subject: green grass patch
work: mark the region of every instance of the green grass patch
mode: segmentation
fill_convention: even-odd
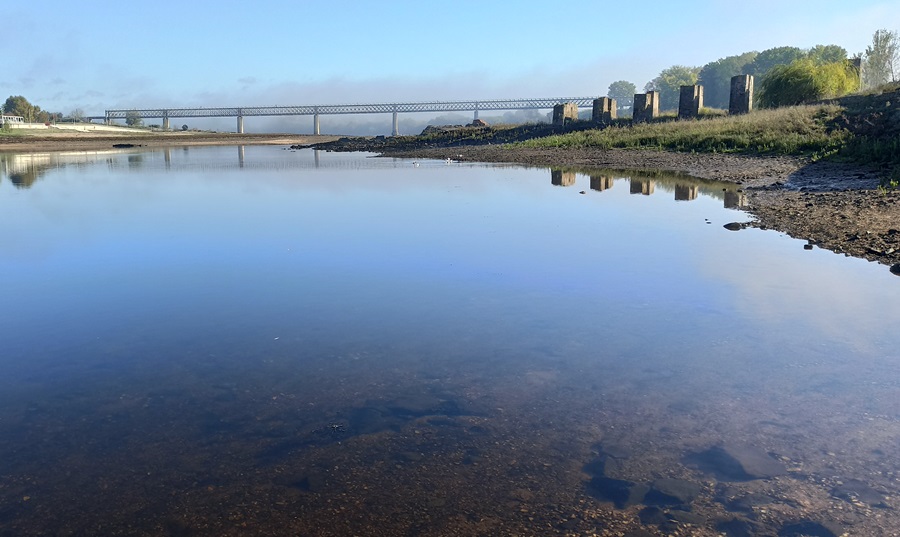
[[[665,121],[626,126],[615,126],[556,135],[521,142],[526,147],[593,148],[603,149],[620,148],[634,148],[668,150],[688,152],[739,152],[781,154],[827,155],[843,147],[851,135],[847,130],[833,127],[832,123],[842,111],[841,106],[825,104],[756,111],[751,114],[732,116],[705,114],[699,120]]]

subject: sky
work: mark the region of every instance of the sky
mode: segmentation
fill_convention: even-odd
[[[404,0],[373,2],[335,0],[328,2],[293,1],[107,1],[37,0],[6,6],[0,50],[4,74],[0,79],[0,99],[20,94],[46,111],[69,113],[77,108],[92,116],[114,108],[255,106],[592,96],[605,95],[611,81],[629,80],[639,88],[671,65],[699,66],[726,56],[786,45],[808,48],[818,44],[839,44],[851,54],[864,51],[876,29],[900,30],[900,4],[897,0],[747,1],[647,1],[633,11],[626,2],[563,0],[555,2],[472,0],[436,3]]]

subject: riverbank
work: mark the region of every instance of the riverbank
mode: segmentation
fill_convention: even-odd
[[[29,153],[47,151],[92,150],[109,149],[116,145],[123,145],[137,147],[159,147],[215,145],[287,145],[298,144],[305,145],[335,141],[339,136],[325,136],[286,134],[247,134],[200,132],[157,132],[135,133],[133,129],[124,129],[120,132],[101,131],[93,132],[82,132],[67,130],[44,129],[35,132],[0,135],[0,152],[16,152]]]

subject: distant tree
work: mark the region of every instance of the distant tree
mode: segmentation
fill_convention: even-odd
[[[181,128],[182,131],[187,131],[189,128],[187,124],[183,124]]]
[[[900,37],[896,31],[889,31],[885,29],[880,29],[875,32],[872,39],[872,45],[866,48],[865,55],[865,66],[863,70],[863,82],[866,87],[875,87],[889,82],[896,81],[900,78]]]
[[[698,83],[704,86],[704,100],[705,106],[725,109],[729,107],[731,77],[748,73],[748,65],[754,61],[758,53],[753,51],[739,55],[726,57],[709,63],[702,67],[698,75]]]
[[[780,65],[787,65],[797,60],[807,57],[806,51],[796,47],[783,46],[765,50],[759,53],[754,60],[748,67],[748,74],[752,74],[759,80],[767,74],[774,67]]]
[[[11,96],[4,101],[3,112],[7,114],[21,116],[27,122],[32,122],[36,121],[35,113],[40,111],[39,107],[37,108],[33,105],[23,96]]]
[[[812,58],[804,58],[787,65],[778,65],[771,69],[760,83],[759,102],[761,106],[770,108],[795,105],[844,95],[858,89],[859,83],[858,75],[847,60],[818,65]]]
[[[611,98],[616,100],[617,106],[619,110],[632,106],[634,94],[636,93],[636,85],[630,82],[623,80],[619,80],[610,84],[607,95]]]
[[[126,125],[131,126],[140,126],[144,123],[141,116],[140,113],[135,110],[131,110],[126,113]]]
[[[76,108],[70,112],[69,117],[71,119],[75,122],[80,122],[84,120],[84,115],[85,115],[83,110],[79,108]]]
[[[660,103],[659,105],[661,110],[671,110],[677,108],[680,95],[680,86],[685,85],[693,85],[697,83],[700,68],[675,65],[663,70],[656,78],[646,84],[644,90],[647,91],[656,91],[660,92]]]
[[[820,64],[836,63],[845,61],[848,57],[846,49],[837,45],[817,45],[808,51],[807,56],[814,61]]]

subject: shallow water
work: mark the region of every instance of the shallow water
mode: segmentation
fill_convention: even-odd
[[[723,224],[746,221],[736,187],[680,177],[385,159],[267,147],[215,148],[0,156],[0,419],[0,535],[574,535],[645,530],[661,534],[887,535],[898,526],[898,434],[900,281],[881,266],[815,249],[771,231],[727,231]]]

